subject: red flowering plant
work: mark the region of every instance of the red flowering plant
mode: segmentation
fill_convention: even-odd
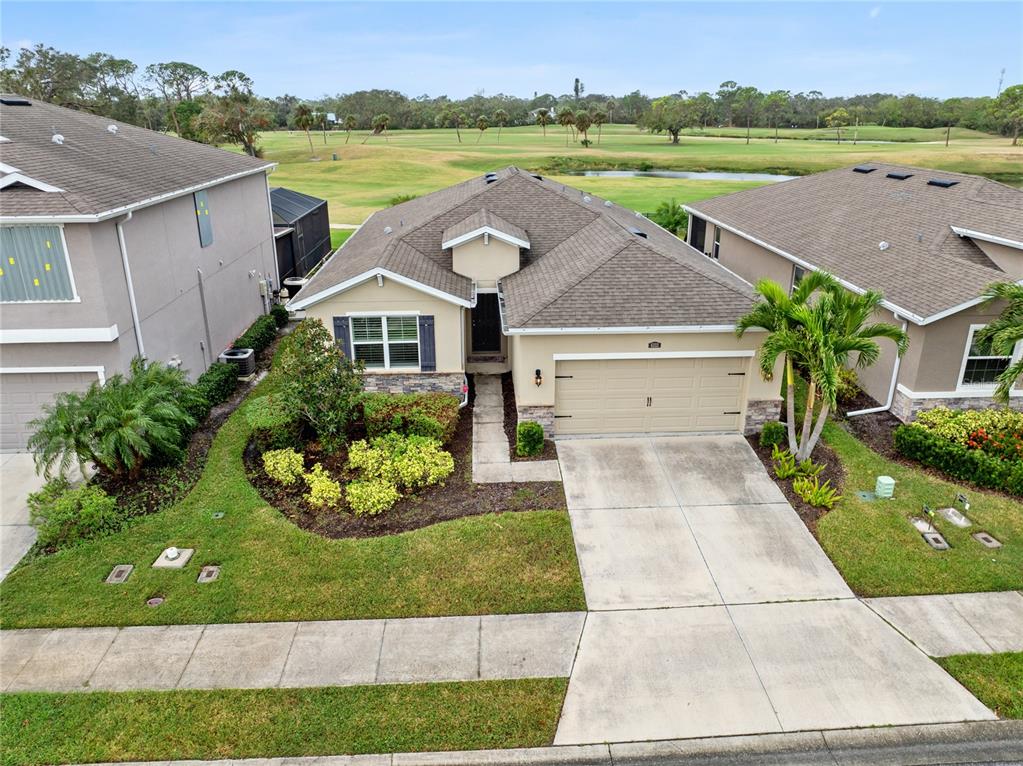
[[[969,435],[966,446],[971,449],[977,449],[1000,459],[1008,461],[1023,461],[1023,430],[1010,429],[989,431],[984,428],[978,428]]]

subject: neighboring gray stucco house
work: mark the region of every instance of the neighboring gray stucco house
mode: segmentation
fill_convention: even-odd
[[[871,162],[863,165],[830,171],[682,206],[690,215],[688,243],[751,283],[766,277],[788,287],[809,269],[829,271],[853,291],[876,290],[886,297],[877,319],[905,327],[911,341],[908,353],[898,362],[894,344],[882,340],[882,355],[876,365],[858,372],[863,390],[906,422],[919,411],[939,405],[961,408],[991,406],[996,376],[1023,352],[1021,343],[1010,358],[995,355],[975,342],[975,333],[999,314],[1000,305],[984,305],[983,292],[993,282],[1023,280],[1023,191],[977,176]],[[1012,391],[1012,406],[1023,406],[1023,390],[1018,386]]]
[[[4,95],[0,105],[0,451],[23,449],[28,433],[27,424],[57,392],[80,389],[125,369],[136,355],[181,365],[194,379],[269,305],[265,296],[278,283],[267,179],[272,163],[33,100]]]

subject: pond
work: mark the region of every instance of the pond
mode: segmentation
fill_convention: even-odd
[[[622,178],[629,177],[645,177],[702,180],[721,180],[763,182],[775,182],[789,180],[796,176],[761,173],[727,172],[697,172],[666,170],[587,170],[585,171],[569,171],[564,174],[577,176]]]

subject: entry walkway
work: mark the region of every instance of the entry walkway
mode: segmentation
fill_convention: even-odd
[[[563,440],[558,445],[570,515],[590,613],[586,620],[555,741],[559,745],[650,740],[993,719],[994,715],[928,657],[855,597],[765,471],[746,441],[741,436],[694,436],[690,437]]]
[[[531,482],[561,482],[561,474],[557,460],[524,461],[513,462],[510,457],[510,443],[504,428],[504,402],[500,376],[476,374],[474,378],[475,388],[475,399],[473,407],[473,459],[472,464],[473,482],[480,483]]]
[[[0,631],[0,688],[6,691],[85,691],[96,690],[307,687],[553,677],[568,677],[585,617],[584,612],[542,614],[337,621]]]

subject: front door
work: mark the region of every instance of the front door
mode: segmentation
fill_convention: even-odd
[[[471,318],[472,328],[472,353],[499,353],[501,349],[501,336],[500,317],[498,305],[498,297],[496,293],[480,293],[477,297],[477,304],[472,310]]]

